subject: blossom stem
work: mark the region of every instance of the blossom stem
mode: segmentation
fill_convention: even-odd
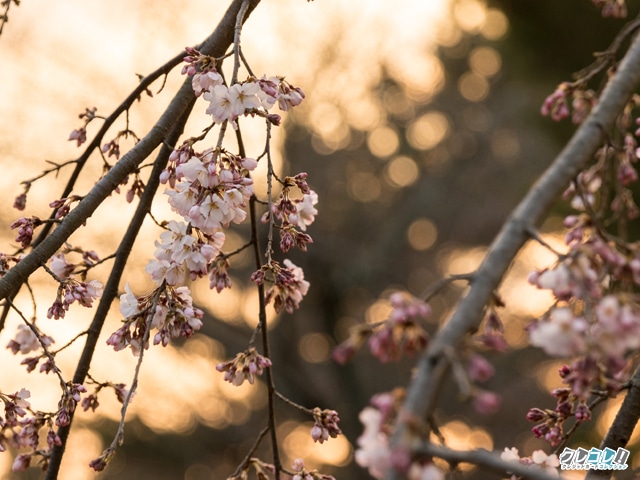
[[[272,454],[276,480],[279,480],[282,467],[279,455],[275,413],[275,400],[276,390],[271,366],[265,368],[265,376],[267,389],[268,403],[268,425],[270,433],[272,446]],[[270,359],[270,353],[267,326],[267,322],[264,283],[258,284],[259,312],[259,327],[262,333],[263,355]],[[262,263],[257,232],[257,226],[258,222],[255,204],[255,194],[250,201],[251,235],[254,248],[254,253],[257,269],[261,269]]]
[[[232,85],[236,84],[238,80],[238,73],[240,65],[240,37],[242,26],[249,4],[249,0],[244,0],[237,15],[236,20],[234,31],[234,65],[232,77],[231,84]]]
[[[313,415],[313,410],[305,407],[294,402],[279,392],[275,390],[275,395],[289,405],[301,411],[310,415]]]
[[[153,302],[146,315],[146,322],[145,329],[140,347],[140,351],[134,372],[134,375],[131,383],[131,387],[127,393],[121,408],[121,417],[116,434],[108,450],[115,450],[117,445],[121,445],[124,437],[124,426],[128,407],[137,388],[139,375],[146,347],[149,340],[151,326],[158,302],[161,295],[166,290],[166,283],[164,282],[157,290],[154,296]]]

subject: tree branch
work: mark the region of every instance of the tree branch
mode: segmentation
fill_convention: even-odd
[[[437,335],[418,362],[416,374],[409,387],[403,410],[392,438],[392,449],[410,449],[413,437],[410,427],[411,421],[423,419],[433,412],[437,398],[438,387],[444,379],[448,361],[444,354],[445,348],[459,345],[468,332],[475,330],[481,322],[483,310],[508,269],[515,256],[528,238],[527,230],[534,225],[538,225],[545,217],[554,203],[569,183],[588,162],[602,143],[608,130],[612,127],[633,93],[640,80],[640,37],[636,37],[615,74],[605,89],[599,102],[585,122],[580,127],[564,149],[511,214],[491,246],[482,264],[474,276],[474,281],[466,296],[461,300],[453,316]],[[399,473],[391,468],[386,478],[391,479],[399,478]]]
[[[491,470],[502,473],[508,472],[524,479],[533,480],[558,480],[557,476],[546,472],[541,468],[531,465],[526,465],[516,462],[512,462],[503,460],[496,453],[481,449],[466,451],[459,451],[428,443],[417,449],[415,453],[421,455],[440,458],[454,464],[461,463],[470,463]]]
[[[616,450],[620,447],[625,447],[629,441],[640,416],[640,366],[635,372],[630,382],[630,387],[620,408],[613,422],[601,444],[599,449],[610,448]],[[614,471],[598,470],[590,470],[585,478],[587,480],[610,478]]]

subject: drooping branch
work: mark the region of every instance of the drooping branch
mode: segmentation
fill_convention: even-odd
[[[137,237],[140,228],[151,207],[155,193],[159,185],[159,175],[166,165],[173,146],[177,143],[195,102],[195,97],[192,90],[190,79],[187,79],[176,96],[152,131],[140,143],[146,140],[154,134],[153,139],[147,142],[154,142],[163,129],[169,129],[169,136],[161,137],[158,142],[165,142],[156,160],[138,207],[117,252],[113,269],[104,290],[102,298],[87,334],[87,339],[74,376],[74,383],[83,384],[88,372],[98,339],[111,304],[117,295],[119,283],[133,243]],[[214,32],[203,44],[202,51],[213,56],[221,56],[227,50],[233,39],[236,16],[242,2],[235,0]],[[49,463],[46,480],[53,480],[57,478],[70,428],[70,424],[57,431],[62,445],[54,447]],[[148,153],[138,152],[137,156],[129,152],[129,163],[135,166],[144,160],[152,151]],[[40,248],[50,243],[64,223],[38,247]],[[260,1],[251,0],[245,19]],[[120,160],[107,175],[122,164]],[[85,207],[89,216],[92,212],[89,207]],[[29,276],[33,271],[27,271],[23,274]],[[70,215],[80,208],[81,204]],[[117,186],[119,181],[113,180]]]
[[[177,143],[195,101],[194,97],[168,137],[155,162],[140,201],[116,252],[115,260],[101,298],[92,321],[87,331],[87,338],[74,374],[73,383],[83,384],[88,374],[99,336],[101,332],[112,303],[118,294],[119,283],[121,279],[132,248],[144,221],[150,211],[153,200],[160,183],[159,178],[160,174],[165,167],[172,149],[170,147]],[[46,479],[56,479],[73,419],[73,412],[70,413],[71,422],[58,430],[58,435],[61,440],[61,444],[54,447],[49,463]]]
[[[542,221],[568,184],[594,155],[632,95],[640,80],[640,37],[636,37],[616,72],[605,89],[597,105],[564,149],[511,214],[491,246],[481,266],[474,275],[471,287],[466,295],[460,302],[453,316],[434,339],[419,361],[415,376],[409,387],[403,410],[392,439],[392,449],[410,449],[413,435],[410,427],[413,422],[420,421],[433,412],[436,404],[438,388],[445,376],[449,364],[444,350],[459,345],[466,335],[477,328],[482,320],[482,314],[493,293],[500,283],[516,255],[528,238],[528,230]],[[386,478],[399,478],[400,473],[391,468]]]

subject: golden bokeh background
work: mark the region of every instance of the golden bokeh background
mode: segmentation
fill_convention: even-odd
[[[327,195],[320,198],[319,211],[327,232],[338,232],[347,213],[339,192],[355,205],[374,210],[387,206],[419,186],[423,177],[443,175],[461,159],[471,159],[480,151],[476,138],[484,135],[491,161],[506,168],[517,163],[522,151],[522,135],[487,104],[506,65],[499,47],[509,38],[510,24],[504,12],[479,0],[348,0],[281,0],[259,4],[243,31],[243,50],[255,72],[283,75],[307,93],[307,100],[293,116],[297,126],[304,129],[314,156],[328,160],[337,153],[367,149],[366,162],[355,155],[340,171],[326,167]],[[0,163],[4,170],[0,185],[5,193],[0,211],[2,250],[9,252],[16,246],[7,226],[20,215],[11,208],[20,181],[38,175],[48,161],[61,162],[77,157],[80,150],[66,138],[81,124],[76,116],[87,107],[97,107],[99,114],[108,115],[137,83],[136,73],[147,74],[188,45],[197,44],[211,32],[227,6],[227,2],[165,0],[162,5],[150,0],[68,1],[26,0],[10,10],[10,18],[0,39],[0,133]],[[155,435],[172,435],[187,439],[200,425],[219,430],[248,423],[266,406],[263,383],[238,388],[224,382],[214,365],[236,354],[213,335],[197,334],[183,345],[151,348],[146,354],[137,393],[129,411],[131,437],[139,439]],[[397,247],[434,260],[406,271],[406,286],[415,294],[441,275],[471,273],[487,253],[485,243],[452,241],[449,225],[428,212],[416,213],[397,233]],[[525,325],[548,308],[553,298],[525,281],[530,271],[553,263],[553,253],[533,241],[520,253],[500,291],[506,303],[506,340],[513,349],[526,347]],[[306,364],[328,366],[331,349],[359,321],[374,323],[384,320],[391,309],[382,289],[374,294],[364,288],[351,288],[341,301],[344,308],[331,332],[303,331],[292,348]],[[104,392],[96,414],[77,414],[60,477],[66,480],[93,478],[86,464],[101,453],[119,417],[119,406],[111,392]],[[355,436],[313,445],[309,421],[286,419],[278,429],[286,460],[303,457],[309,466],[339,470],[353,461]],[[204,281],[193,283],[194,301],[221,322],[242,333],[255,325],[257,305],[254,289],[241,287],[249,282],[232,272],[235,288],[213,295]],[[127,226],[121,219],[133,209],[121,196],[113,196],[69,241],[90,246],[104,256],[110,252]],[[0,390],[9,394],[23,387],[30,389],[34,408],[48,411],[56,407],[58,391],[55,377],[27,373],[4,347],[0,351]],[[452,448],[501,448],[517,444],[525,455],[542,444],[521,434],[509,445],[495,444],[491,425],[476,424],[467,416],[460,415],[445,419],[440,427]],[[45,274],[37,273],[30,282],[38,302],[39,326],[63,345],[85,327],[92,312],[74,306],[63,321],[46,320],[46,311],[53,292]],[[118,326],[119,314],[115,304],[90,372],[96,379],[130,383],[136,359],[127,352],[115,352],[103,342]],[[130,115],[131,127],[141,135],[153,124],[183,80],[178,70],[169,75],[163,91],[134,105]],[[159,229],[149,222],[144,227],[124,279],[140,294],[152,286],[143,271]],[[48,206],[63,186],[66,170],[58,178],[36,183],[29,195],[28,215],[48,216]],[[184,470],[184,480],[224,478],[236,467],[232,462],[193,463]],[[558,386],[557,361],[525,367],[519,374],[546,389]],[[434,298],[434,325],[447,319],[465,285],[455,283],[453,297]],[[296,139],[296,130],[282,127],[274,132],[275,160],[280,170],[286,165],[285,142]],[[553,216],[542,229],[542,237],[557,250],[564,250],[559,216]],[[261,153],[264,137],[259,123],[243,122],[249,152]],[[82,344],[78,341],[57,358],[66,377],[71,377]],[[454,116],[434,100],[448,87],[465,103]],[[196,135],[207,123],[204,103],[200,100],[186,133]],[[119,453],[106,473],[95,477],[115,478],[130,467],[125,453]],[[81,178],[79,193],[86,192],[102,168],[98,157]],[[10,474],[11,454],[0,454],[0,475],[9,478],[37,478]],[[19,319],[11,317],[0,337],[0,347],[11,340]],[[242,230],[227,234],[228,249],[243,245]],[[612,401],[596,428],[601,436],[615,409]],[[234,267],[250,268],[252,259],[244,254],[234,258]],[[168,204],[153,207],[157,218],[172,218]],[[30,311],[31,302],[26,296],[15,301],[25,311]],[[275,329],[283,319],[270,312],[269,324]],[[463,65],[455,73],[447,70],[446,60]],[[96,269],[96,276],[106,278],[107,266]],[[323,255],[319,248],[307,255]],[[121,120],[112,133],[125,126]],[[89,136],[98,129],[91,123]]]

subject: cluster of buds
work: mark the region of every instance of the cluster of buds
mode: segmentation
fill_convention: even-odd
[[[74,202],[79,202],[83,198],[77,195],[71,195],[71,196],[52,201],[49,205],[50,207],[55,209],[54,219],[61,220],[70,212],[71,206]]]
[[[82,399],[81,405],[84,411],[92,410],[90,411],[94,411],[99,407],[98,394],[104,388],[111,388],[113,389],[117,399],[123,405],[129,393],[129,391],[124,383],[119,383],[115,384],[110,382],[98,384],[93,393]]]
[[[304,274],[302,269],[293,264],[289,259],[283,261],[284,266],[273,260],[262,267],[251,275],[251,280],[258,285],[264,284],[265,280],[273,282],[273,285],[269,288],[265,294],[265,300],[267,304],[273,300],[274,308],[277,313],[281,312],[284,308],[289,314],[299,307],[299,304],[307,293],[309,288],[309,282],[304,279]]]
[[[230,268],[230,264],[226,256],[220,254],[208,265],[208,275],[210,282],[210,288],[215,289],[219,293],[226,288],[231,288],[231,279],[228,273],[228,269]]]
[[[0,279],[11,269],[10,262],[12,262],[15,264],[19,263],[22,257],[19,255],[8,255],[0,252]]]
[[[390,297],[392,310],[388,319],[381,328],[374,332],[369,341],[369,346],[373,354],[383,362],[394,361],[399,359],[402,353],[409,355],[413,355],[423,350],[427,345],[429,338],[428,334],[422,327],[419,322],[430,314],[431,309],[425,302],[407,293],[395,292]]]
[[[549,116],[555,121],[560,121],[566,118],[571,114],[571,119],[574,124],[580,124],[583,122],[594,107],[597,101],[596,94],[591,90],[578,83],[574,84],[563,82],[557,87],[555,91],[546,98],[541,108],[541,114],[545,116]],[[569,99],[571,99],[571,110],[569,107]]]
[[[388,319],[376,325],[359,325],[352,329],[348,338],[334,349],[333,358],[339,363],[343,364],[350,360],[368,337],[370,350],[381,362],[397,361],[402,354],[413,355],[423,350],[429,342],[429,335],[420,324],[421,319],[425,319],[430,313],[430,307],[423,301],[405,292],[395,292],[390,297],[392,310]]]
[[[315,206],[319,200],[316,192],[310,190],[306,181],[307,173],[300,173],[293,177],[285,177],[282,190],[278,199],[272,206],[270,211],[265,212],[262,218],[262,223],[268,223],[272,214],[280,231],[280,248],[285,254],[293,247],[298,247],[303,251],[307,251],[307,244],[313,243],[312,238],[304,232],[308,226],[313,223],[318,212]],[[303,197],[291,199],[291,190],[296,185]]]
[[[41,219],[36,216],[30,217],[22,217],[15,221],[10,226],[11,229],[18,229],[18,233],[15,240],[20,243],[22,248],[28,247],[32,241],[35,228],[36,228],[44,223]]]
[[[78,115],[79,118],[84,120],[84,125],[81,127],[72,131],[68,139],[70,141],[76,141],[77,146],[80,147],[86,141],[87,137],[86,138],[87,133],[86,128],[91,121],[97,117],[96,113],[98,108],[94,107],[92,108],[86,108],[84,113],[83,112]]]
[[[64,281],[59,285],[56,298],[47,312],[47,317],[56,319],[64,318],[66,312],[71,304],[76,301],[82,305],[89,308],[92,306],[94,300],[101,297],[102,291],[102,285],[99,281],[95,280],[88,282],[79,282],[71,279]]]
[[[571,90],[570,86],[566,81],[558,86],[556,90],[546,98],[541,108],[541,114],[544,116],[550,116],[556,122],[568,117],[570,112],[567,97]]]
[[[65,426],[70,424],[72,414],[75,410],[77,403],[81,401],[81,393],[87,392],[87,389],[81,384],[70,383],[65,390],[61,399],[58,404],[59,409],[56,415],[56,420],[55,422],[57,426]]]
[[[81,305],[89,308],[93,306],[93,301],[102,295],[102,285],[99,281],[95,280],[88,282],[80,282],[72,279],[68,279],[61,282],[58,288],[56,298],[47,312],[47,317],[56,319],[64,318],[66,312],[71,304],[77,301]]]
[[[19,471],[27,469],[31,465],[33,458],[40,457],[41,468],[46,469],[49,455],[54,446],[61,446],[61,440],[53,429],[53,423],[52,418],[58,415],[31,411],[29,403],[26,399],[30,397],[30,392],[24,388],[19,391],[10,395],[0,393],[0,400],[4,405],[4,418],[0,415],[0,452],[4,452],[9,444],[15,448],[28,448],[32,451],[17,455],[12,466],[12,471]],[[40,442],[40,433],[43,427],[48,427],[46,438],[46,450]],[[33,415],[27,415],[29,411]]]
[[[584,400],[575,394],[568,388],[557,388],[550,393],[557,398],[557,404],[554,410],[534,408],[530,409],[527,415],[527,420],[538,424],[532,428],[533,434],[538,438],[544,438],[552,446],[557,446],[563,438],[563,423],[568,419],[574,417],[577,422],[588,421],[591,417],[591,413],[589,408]]]
[[[149,322],[150,331],[156,331],[153,342],[157,344],[167,345],[170,338],[189,337],[202,326],[203,311],[193,306],[192,299],[189,288],[185,286],[175,288],[169,285],[161,286],[149,295],[138,297],[131,290],[126,284],[126,293],[120,296],[120,311],[124,318],[123,325],[108,338],[107,344],[113,346],[117,352],[129,346],[136,357],[142,348],[148,348],[148,342],[144,344],[144,337]]]
[[[272,365],[271,361],[267,358],[259,354],[255,348],[251,347],[243,352],[238,353],[232,361],[217,364],[216,369],[220,372],[225,372],[224,379],[234,385],[238,386],[243,384],[246,379],[251,384],[254,383],[256,375],[261,376],[264,370]]]
[[[322,443],[330,438],[335,438],[342,433],[338,425],[339,419],[338,414],[335,410],[321,409],[317,407],[313,409],[314,424],[311,430],[311,435],[314,441]]]

